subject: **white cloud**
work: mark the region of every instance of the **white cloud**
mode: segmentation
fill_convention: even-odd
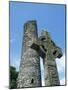
[[[63,54],[63,56],[59,59],[57,58],[56,60],[58,71],[63,71],[61,70],[65,69],[65,54]]]
[[[22,60],[18,58],[18,59],[15,60],[14,66],[15,66],[17,71],[19,71],[20,60]]]
[[[43,64],[43,60],[40,56],[40,62],[41,74],[42,86],[45,86],[44,74],[44,69]]]
[[[59,77],[61,86],[62,85],[66,84],[65,83],[65,52],[62,57],[60,59],[56,59],[57,66]]]
[[[16,70],[19,71],[20,60],[22,60],[18,57],[14,57],[16,58],[12,58],[10,61],[10,65],[14,66],[15,68],[16,66]],[[11,62],[11,60],[12,60],[12,61]]]
[[[65,78],[64,78],[60,80],[60,84],[63,85],[65,85]]]

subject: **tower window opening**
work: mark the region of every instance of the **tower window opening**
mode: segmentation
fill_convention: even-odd
[[[31,83],[34,83],[34,79],[33,80],[32,78]]]

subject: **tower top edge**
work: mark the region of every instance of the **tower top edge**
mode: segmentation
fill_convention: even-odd
[[[29,20],[23,24],[25,25],[29,23],[36,23],[38,21],[34,20]]]

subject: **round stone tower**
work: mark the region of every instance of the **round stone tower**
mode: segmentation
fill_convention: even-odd
[[[40,59],[37,51],[31,48],[31,46],[33,42],[33,41],[38,39],[37,28],[37,26],[36,21],[29,21],[25,23],[24,26],[24,32],[23,41],[22,48],[23,46],[22,50],[21,59],[19,72],[17,80],[17,88],[30,87],[37,87],[41,86],[41,79],[40,64]]]

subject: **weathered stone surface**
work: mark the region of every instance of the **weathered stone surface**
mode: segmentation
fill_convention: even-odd
[[[56,46],[56,45],[52,40],[48,32],[47,31],[43,31],[41,35],[38,40],[33,42],[31,46],[32,48],[36,50],[39,54],[39,56],[43,58],[44,65],[45,75],[45,86],[49,86],[60,85],[60,83],[58,73],[56,64],[55,60],[56,58],[60,58],[62,56],[62,52],[60,48]]]
[[[34,40],[36,40],[38,37],[37,32],[37,28],[36,21],[27,21],[29,22],[25,23],[24,27],[24,31],[23,46],[21,60],[19,73],[17,81],[17,86],[18,88],[29,87],[37,87],[41,86],[41,80],[40,65],[40,60],[38,52],[30,47]]]
[[[44,31],[41,36],[43,37],[40,37],[40,41],[41,40],[43,45],[46,50],[46,56],[44,59],[43,57],[44,63],[45,77],[45,86],[55,86],[60,85],[60,83],[58,73],[55,59],[58,58],[60,58],[62,55],[61,49],[58,47],[56,45],[52,40],[48,32],[46,31]]]
[[[40,37],[38,39],[37,30],[37,26],[36,21],[28,21],[28,22],[24,24],[24,35],[23,42],[22,46],[23,45],[21,58],[20,67],[19,73],[17,81],[17,86],[18,88],[27,87],[37,87],[41,86],[41,80],[40,65],[40,57],[44,58],[43,59],[44,66],[45,80],[45,86],[55,86],[60,85],[60,83],[58,73],[56,64],[55,59],[57,58],[61,58],[62,54],[62,52],[60,48],[53,42],[48,32],[47,31],[43,31]]]
[[[41,41],[39,39],[37,40],[36,40],[32,43],[31,48],[37,51],[40,57],[44,58],[45,56],[46,51],[43,46]]]

